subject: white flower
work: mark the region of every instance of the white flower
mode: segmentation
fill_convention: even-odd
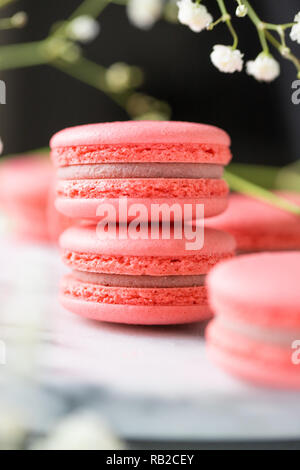
[[[292,40],[298,42],[300,45],[300,12],[295,16],[294,20],[296,23],[292,28],[290,34],[290,36]]]
[[[192,0],[181,0],[176,3],[179,9],[178,14],[178,18],[179,22],[185,25],[189,26],[190,29],[195,32],[200,32],[206,28],[212,23],[213,19],[212,15],[208,12],[207,8],[203,5],[192,2]]]
[[[151,28],[161,15],[162,11],[162,0],[129,0],[127,7],[127,11],[128,17],[132,24],[138,28],[146,30]]]
[[[21,11],[19,12],[18,12],[12,16],[11,21],[12,25],[17,28],[21,28],[21,27],[25,26],[28,20],[28,16],[26,12]]]
[[[67,28],[67,32],[70,38],[83,43],[87,43],[95,39],[98,35],[100,31],[100,26],[98,22],[93,18],[87,15],[83,15],[78,17],[71,21]]]
[[[122,450],[124,447],[122,442],[109,430],[105,424],[98,419],[97,415],[94,415],[89,412],[83,412],[79,414],[72,415],[61,422],[55,430],[51,433],[49,437],[36,443],[33,447],[34,450]]]
[[[4,146],[3,143],[2,139],[0,137],[0,154],[2,154]]]
[[[272,56],[265,53],[261,53],[254,61],[247,61],[247,73],[255,78],[260,81],[270,82],[276,79],[280,74],[280,65]]]
[[[237,71],[241,71],[243,67],[243,55],[240,50],[237,49],[233,50],[230,46],[220,45],[215,45],[212,52],[210,57],[212,62],[215,66],[217,68],[222,72],[229,73],[233,73]]]
[[[244,5],[239,5],[236,10],[236,16],[241,17],[245,17],[247,15],[248,11],[247,7]]]

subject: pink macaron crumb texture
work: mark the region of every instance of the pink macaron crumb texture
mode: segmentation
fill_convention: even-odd
[[[72,165],[86,164],[131,162],[133,163],[152,162],[167,163],[171,162],[208,163],[214,163],[223,165],[227,165],[231,159],[231,153],[228,147],[220,145],[196,144],[167,144],[131,145],[101,145],[95,146],[91,145],[54,148],[52,151],[52,156],[55,166],[60,167]]]
[[[224,196],[228,195],[228,188],[227,184],[224,180],[212,179],[169,179],[161,178],[153,179],[133,178],[131,179],[76,180],[67,181],[63,180],[58,182],[57,187],[57,196],[60,197],[74,199],[79,198],[116,198],[120,197],[147,198],[186,198]]]
[[[85,253],[72,251],[65,249],[62,252],[62,259],[66,265],[75,270],[99,273],[138,275],[167,276],[165,275],[192,275],[205,274],[214,266],[221,261],[231,258],[234,254],[234,249],[230,252],[207,255],[197,254],[193,256],[176,256],[175,253],[173,257],[157,256],[149,256],[103,255],[95,253]]]

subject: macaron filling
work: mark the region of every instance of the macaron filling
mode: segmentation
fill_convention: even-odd
[[[104,164],[84,165],[77,165],[59,168],[57,174],[59,179],[68,180],[76,180],[110,178],[178,178],[182,179],[186,178],[197,179],[201,178],[216,179],[221,179],[223,175],[223,166],[215,164],[176,163],[102,163]]]
[[[207,290],[205,286],[187,287],[173,287],[169,288],[163,287],[152,287],[147,288],[135,287],[125,287],[105,286],[81,281],[75,278],[74,275],[69,275],[62,279],[61,292],[64,297],[75,299],[79,299],[83,301],[108,304],[127,305],[152,306],[162,306],[167,305],[171,306],[207,305]]]
[[[81,272],[83,271],[73,271],[74,277],[81,281],[105,286],[124,287],[136,287],[147,288],[158,287],[163,288],[204,286],[206,275],[198,275],[190,276],[192,275],[167,276],[127,275]]]
[[[223,328],[239,335],[241,335],[248,339],[277,346],[283,346],[281,347],[291,348],[292,343],[296,340],[300,340],[300,330],[294,329],[288,329],[270,328],[272,327],[264,328],[256,325],[252,325],[229,320],[229,319],[219,314],[218,315],[215,320],[215,324]]]

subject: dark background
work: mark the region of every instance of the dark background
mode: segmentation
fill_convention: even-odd
[[[260,84],[244,73],[222,74],[211,65],[209,55],[214,44],[231,44],[231,36],[223,24],[212,32],[194,33],[184,26],[171,24],[161,21],[149,32],[139,30],[129,24],[124,7],[111,5],[100,16],[101,32],[96,41],[84,47],[87,57],[106,66],[118,61],[122,61],[143,67],[146,77],[142,90],[169,103],[173,110],[172,119],[201,122],[215,124],[227,130],[232,136],[235,161],[273,165],[285,165],[298,159],[300,154],[299,130],[300,118],[300,107],[291,103],[291,82],[296,79],[295,67],[290,63],[281,59],[282,71],[281,77],[271,84]],[[46,146],[52,134],[64,127],[87,123],[128,119],[126,113],[100,92],[48,66],[41,66],[2,73],[0,78],[5,80],[7,85],[7,105],[0,108],[0,134],[5,144],[5,153],[15,153]],[[81,0],[20,0],[12,7],[3,11],[3,16],[10,11],[25,10],[29,15],[28,25],[22,30],[1,32],[1,44],[38,40],[44,38],[55,21],[67,18]],[[299,9],[299,0],[276,1],[272,0],[255,0],[251,2],[265,21],[280,23],[290,22]],[[235,20],[240,38],[240,49],[246,52],[246,60],[253,59],[261,51],[255,29],[248,18]],[[217,19],[216,1],[206,0],[206,4]],[[294,51],[300,55],[300,45],[293,43]],[[236,7],[235,2],[228,0],[227,4]]]

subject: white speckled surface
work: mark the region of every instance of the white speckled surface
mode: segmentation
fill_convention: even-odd
[[[25,245],[1,239],[0,260],[2,268],[0,272],[1,323],[0,338],[7,343],[7,366],[1,366],[0,371],[5,372],[7,368],[34,373],[42,380],[61,387],[95,385],[106,392],[106,404],[102,411],[122,435],[133,438],[196,440],[300,439],[300,406],[299,393],[283,392],[259,389],[235,380],[219,371],[206,360],[203,336],[204,325],[199,324],[175,327],[134,327],[92,323],[76,317],[60,308],[57,301],[57,284],[64,269],[60,262],[58,250],[45,246]],[[37,313],[43,314],[43,320],[37,324]],[[31,347],[32,339],[39,345],[37,350]]]

